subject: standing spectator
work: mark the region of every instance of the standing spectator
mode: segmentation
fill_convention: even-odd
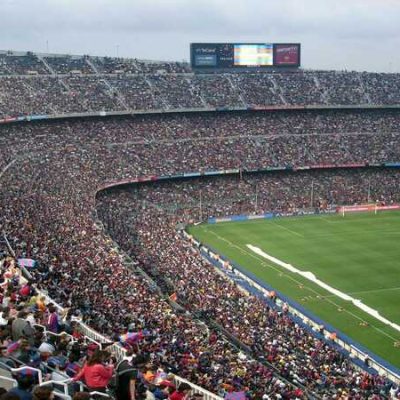
[[[12,323],[12,337],[14,341],[18,341],[21,337],[25,337],[28,340],[29,344],[33,345],[34,341],[35,329],[30,325],[29,321],[26,320],[27,314],[24,310],[18,311],[17,317]]]
[[[182,383],[178,388],[169,398],[171,400],[185,400],[189,399],[188,395],[191,390],[191,386],[190,385],[186,383]]]
[[[82,369],[73,379],[73,381],[79,381],[82,377],[84,381],[89,388],[90,391],[106,392],[107,387],[112,377],[114,370],[114,364],[107,364],[107,360],[110,358],[110,354],[105,351],[97,350],[89,359]]]
[[[132,356],[133,354],[131,350],[127,350],[127,355],[119,362],[116,368],[116,396],[117,400],[135,400],[135,386],[138,379],[138,370],[133,366],[132,361]]]
[[[57,310],[55,306],[51,304],[48,307],[48,311],[49,313],[47,321],[47,329],[52,332],[55,333],[59,333],[61,327],[59,314],[58,316],[57,311]]]

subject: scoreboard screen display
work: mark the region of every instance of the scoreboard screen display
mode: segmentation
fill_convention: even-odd
[[[300,44],[283,44],[261,43],[191,43],[191,64],[194,69],[240,68],[248,68],[295,67],[300,67]]]
[[[273,44],[235,44],[234,47],[234,66],[273,66]]]
[[[299,66],[300,62],[300,44],[274,44],[274,66]]]

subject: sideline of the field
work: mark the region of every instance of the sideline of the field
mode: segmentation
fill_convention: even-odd
[[[250,244],[248,244],[245,246],[258,255],[286,269],[291,272],[299,275],[303,277],[343,300],[350,302],[355,306],[381,322],[386,325],[387,325],[400,332],[400,325],[393,322],[384,317],[376,310],[371,307],[364,304],[361,300],[353,298],[349,295],[338,290],[318,279],[312,272],[308,271],[303,271],[290,264],[284,262],[266,253],[259,248]]]
[[[347,293],[350,295],[365,294],[370,294],[386,292],[391,291],[399,291],[400,289],[400,287],[394,287],[390,288],[384,288],[378,289],[364,290],[351,292]],[[336,295],[331,294],[331,295],[320,296],[320,298],[331,298],[335,296]]]
[[[244,249],[237,245],[233,243],[229,240],[219,235],[215,232],[204,227],[204,231],[211,234],[215,236],[220,240],[226,242],[229,246],[237,249],[241,254],[249,256],[255,259],[260,262],[262,266],[272,269],[278,273],[283,273],[280,269],[272,264],[264,262],[264,259],[250,251]],[[371,324],[371,328],[383,335],[396,342],[398,339],[376,326]],[[350,315],[358,321],[365,322],[365,320],[359,316],[349,310],[345,309],[343,311]],[[298,285],[303,285],[303,283],[295,278],[289,273],[286,277]],[[318,292],[314,289],[308,286],[304,286],[304,289],[308,290],[314,294],[318,298],[322,298]],[[329,298],[323,298],[331,304],[337,308],[339,308],[339,305]]]

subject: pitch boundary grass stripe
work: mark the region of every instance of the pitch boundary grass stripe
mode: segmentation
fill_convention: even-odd
[[[322,296],[313,288],[296,279],[288,273],[283,274],[288,277],[292,281],[298,285],[300,285],[315,295],[317,299],[323,298],[332,305],[336,307],[337,309],[341,309],[348,314],[362,323],[369,323],[367,321],[346,308],[342,307],[327,297]],[[222,241],[226,242],[228,245],[237,249],[243,254],[244,254],[258,260],[262,266],[274,269],[277,273],[283,273],[282,269],[275,266],[275,265],[268,263],[262,258],[248,251],[233,243],[227,239],[222,237],[216,233],[205,228],[204,227],[204,231],[212,234]],[[385,336],[394,341],[397,341],[397,339],[389,334],[378,327],[374,325],[368,325],[372,328],[381,334]],[[338,296],[333,296],[336,298]]]
[[[386,318],[380,315],[378,311],[367,305],[362,302],[361,300],[352,298],[351,296],[325,283],[315,276],[312,272],[300,270],[296,267],[286,263],[281,260],[274,257],[266,253],[258,247],[248,244],[246,245],[249,249],[262,257],[267,259],[273,263],[288,270],[293,273],[298,274],[303,277],[304,277],[316,285],[321,287],[334,295],[342,300],[350,302],[355,306],[363,311],[372,317],[400,332],[400,326]]]

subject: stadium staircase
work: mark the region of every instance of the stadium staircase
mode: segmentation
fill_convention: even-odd
[[[207,102],[204,98],[201,92],[199,92],[198,96],[202,104],[203,104],[204,108],[208,108],[209,106]],[[193,81],[190,79],[188,78],[186,79],[189,84],[191,88],[191,90],[195,91],[196,89],[194,85],[193,86]]]
[[[157,100],[154,93],[154,86],[150,79],[149,79],[147,75],[144,75],[144,79],[147,84],[148,84],[153,101],[154,104],[157,104]],[[170,109],[170,106],[166,100],[160,95],[159,98],[164,106],[165,109]]]
[[[36,55],[39,60],[43,63],[50,73],[52,75],[56,75],[56,73],[51,66],[47,62],[44,57],[38,54]]]
[[[226,75],[226,79],[227,79],[229,83],[232,88],[233,92],[237,95],[241,102],[244,107],[247,107],[246,101],[244,99],[239,88],[234,84],[229,75]]]
[[[273,91],[280,99],[284,105],[287,105],[288,103],[284,96],[284,91],[278,84],[272,75],[268,78],[270,79],[272,84],[273,84]]]
[[[362,91],[366,100],[367,105],[368,104],[372,104],[372,102],[371,98],[369,94],[366,90],[365,87],[361,74],[357,74],[359,75],[357,76],[360,83],[360,85],[362,89]]]
[[[93,70],[96,75],[99,75],[99,72],[94,64],[93,64],[89,58],[90,57],[86,57],[85,59],[86,65],[87,63],[92,70]]]
[[[329,96],[327,92],[327,89],[322,87],[317,76],[315,74],[313,77],[315,84],[317,88],[317,89],[321,90],[321,94],[323,101],[325,104],[329,104]]]

